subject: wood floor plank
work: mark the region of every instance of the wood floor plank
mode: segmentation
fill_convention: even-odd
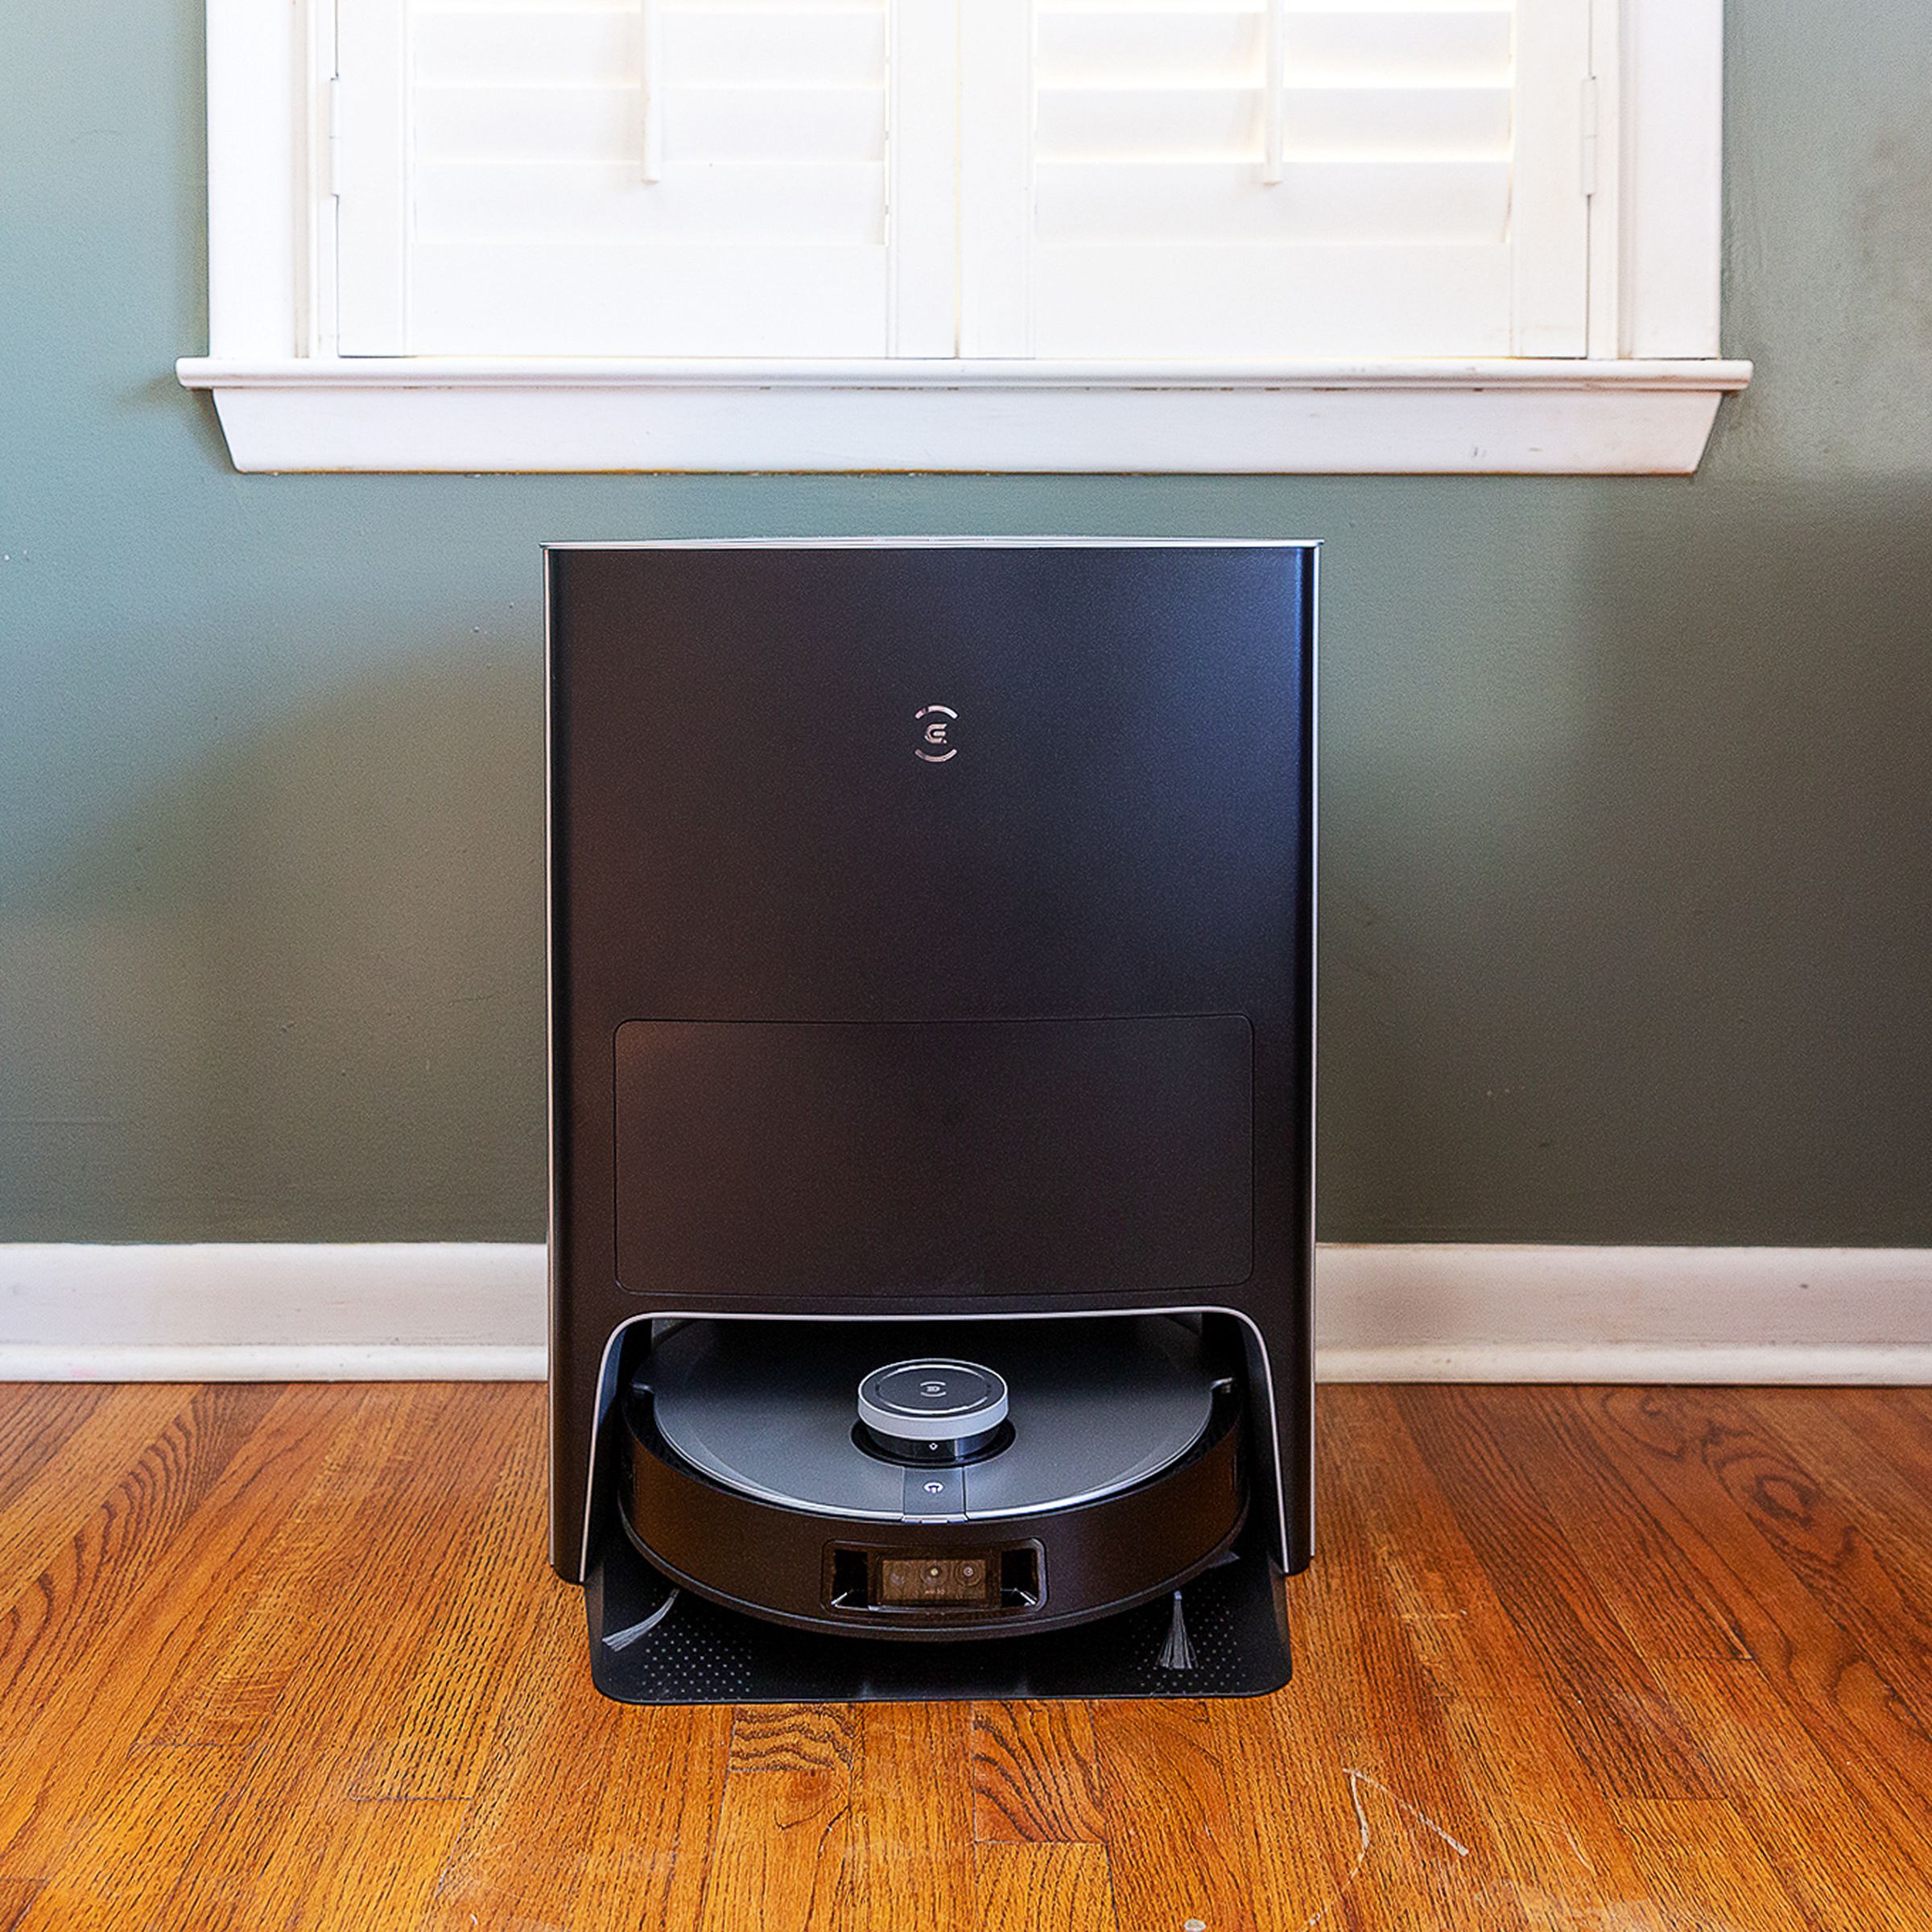
[[[254,1743],[262,1735],[307,1650],[291,1634],[308,1632],[339,1614],[345,1595],[339,1563],[344,1523],[360,1515],[366,1521],[405,1411],[380,1389],[347,1389],[334,1402],[304,1402],[303,1425],[315,1458],[306,1481],[286,1484],[288,1503],[272,1534],[246,1552],[208,1602],[197,1641],[159,1686],[155,1705],[141,1722],[139,1736],[147,1744],[209,1746]]]
[[[402,1928],[418,1922],[464,1814],[460,1801],[358,1804],[347,1795],[353,1762],[340,1752],[324,1749],[309,1761],[305,1777],[275,1787],[282,1809],[271,1820],[263,1787],[242,1777],[225,1796],[148,1922],[156,1932],[189,1925],[200,1932],[250,1932],[271,1926],[283,1932],[332,1932],[345,1925]],[[272,1824],[256,1837],[265,1853],[258,1864],[234,1855],[238,1837],[233,1828],[238,1804],[250,1823]]]
[[[1696,1566],[1630,1490],[1571,1389],[1528,1387],[1484,1393],[1483,1399],[1497,1443],[1519,1468],[1534,1470],[1536,1493],[1556,1521],[1595,1591],[1653,1675],[1662,1661],[1686,1658],[1735,1661],[1749,1656],[1748,1643]]]
[[[728,1773],[698,1921],[701,1932],[742,1932],[754,1926],[764,1932],[813,1932],[836,1925],[840,1876],[845,1847],[850,1794],[848,1770],[840,1767],[815,1769],[774,1769]]]
[[[194,1385],[155,1384],[118,1387],[89,1402],[71,1428],[34,1428],[20,1446],[21,1455],[37,1459],[31,1467],[10,1470],[10,1498],[0,1510],[0,1608],[13,1605],[32,1586],[71,1535],[75,1521],[89,1517],[126,1476],[145,1447],[166,1430],[198,1392]]]
[[[1105,1833],[1091,1712],[1083,1702],[1012,1702],[976,1703],[972,1712],[973,1835],[980,1842],[1102,1842]]]
[[[0,1616],[0,1737],[14,1736],[33,1723],[44,1695],[68,1678],[80,1654],[103,1641],[139,1591],[145,1572],[157,1564],[240,1447],[252,1435],[275,1397],[275,1390],[258,1385],[219,1385],[195,1390],[137,1454],[99,1502],[73,1524],[68,1538],[33,1583]]]
[[[1818,1742],[1847,1797],[1835,1837],[1856,1848],[1852,1855],[1897,1874],[1901,1885],[1922,1892],[1913,1873],[1932,1869],[1932,1813],[1922,1794],[1932,1791],[1932,1739],[1899,1694],[1789,1567],[1718,1468],[1729,1455],[1729,1431],[1711,1407],[1722,1397],[1710,1389],[1611,1389],[1583,1393],[1604,1421],[1600,1439],[1655,1515],[1725,1601],[1770,1691],[1791,1714],[1769,1718],[1772,1727],[1793,1722]],[[1932,1925],[1932,1898],[1921,1922]],[[1932,1509],[1919,1519],[1932,1531]]]
[[[1302,1669],[1303,1684],[1286,1695],[1255,1699],[1216,1699],[1206,1706],[1210,1729],[1228,1797],[1235,1865],[1245,1877],[1258,1926],[1298,1928],[1342,1894],[1355,1860],[1356,1827],[1344,1773],[1323,1712],[1311,1709],[1302,1691],[1311,1673]]]
[[[1785,1468],[1761,1472],[1756,1487],[1781,1546],[1833,1616],[1897,1682],[1932,1682],[1932,1550],[1914,1517],[1932,1488],[1932,1455],[1907,1472],[1874,1448],[1876,1405],[1860,1402],[1857,1390],[1840,1404],[1807,1389],[1732,1393],[1728,1406],[1786,1458]],[[1932,1724],[1932,1708],[1913,1696],[1922,1721]]]
[[[1106,1806],[1106,1840],[1117,1915],[1122,1927],[1179,1927],[1194,1919],[1215,1932],[1249,1932],[1258,1926],[1249,1877],[1237,1867],[1238,1843],[1208,1711],[1198,1700],[1095,1703],[1092,1718]]]
[[[1406,1574],[1376,1536],[1362,1485],[1335,1484],[1329,1490],[1328,1529],[1359,1553],[1356,1562],[1313,1568],[1294,1594],[1303,1629],[1350,1633],[1331,1661],[1316,1655],[1280,1712],[1287,1743],[1296,1750],[1303,1781],[1299,1814],[1326,1858],[1327,1890],[1279,1898],[1277,1914],[1358,1913],[1370,1924],[1393,1902],[1441,1927],[1481,1926],[1510,1932],[1525,1925],[1510,1861],[1471,1787],[1486,1774],[1493,1744],[1422,1654],[1435,1622],[1402,1613]],[[1385,1501],[1393,1499],[1396,1483],[1427,1484],[1420,1462],[1381,1461],[1368,1474]],[[1530,1703],[1514,1719],[1519,1727],[1538,1715]],[[1405,1513],[1420,1500],[1404,1491],[1400,1496]],[[1423,1492],[1447,1517],[1439,1491]],[[1392,1431],[1397,1443],[1407,1442],[1397,1418]]]
[[[358,1806],[353,1794],[382,1711],[401,1707],[418,1647],[454,1597],[471,1538],[486,1509],[514,1436],[539,1421],[527,1390],[506,1401],[483,1389],[446,1390],[420,1384],[385,1391],[386,1426],[369,1442],[374,1480],[364,1505],[342,1518],[336,1545],[323,1559],[326,1574],[356,1581],[308,1626],[299,1662],[278,1703],[274,1723],[168,1905],[181,1922],[210,1928],[321,1925],[318,1871],[335,1874],[366,1840],[384,1843],[385,1911],[404,1913],[412,1886],[426,1892],[461,1818],[460,1801]],[[464,1444],[460,1458],[437,1453],[452,1438]],[[371,1564],[367,1551],[386,1547],[390,1560]]]
[[[412,1665],[404,1703],[394,1718],[383,1714],[366,1769],[355,1785],[355,1798],[382,1799],[469,1797],[474,1794],[492,1731],[489,1720],[502,1701],[505,1682],[518,1681],[529,1667],[530,1630],[550,1590],[539,1558],[543,1530],[543,1476],[547,1446],[535,1414],[515,1433],[444,1612],[432,1621]]]
[[[646,1808],[671,1799],[688,1780],[701,1780],[703,1765],[663,1755],[650,1769],[661,1781],[657,1789],[617,1779],[631,1767],[618,1759],[619,1740],[632,1719],[654,1719],[658,1712],[630,1712],[597,1696],[583,1673],[584,1629],[578,1594],[540,1568],[533,1548],[506,1571],[501,1587],[532,1602],[529,1637],[514,1657],[499,1660],[503,1695],[493,1723],[478,1710],[470,1719],[482,1736],[474,1796],[465,1806],[422,1916],[395,1921],[441,1932],[468,1932],[477,1927],[671,1923],[644,1913],[661,1896],[647,1884],[653,1874],[630,1864],[626,1876],[646,1881],[629,1898],[597,1885],[600,1824],[614,1786],[633,1809],[633,1833],[658,1825],[662,1816]],[[412,1685],[409,1708],[419,1711],[418,1692]],[[385,1809],[384,1801],[362,1800],[365,1808]]]
[[[1537,1397],[1534,1389],[1457,1387],[1396,1394],[1398,1408],[1504,1606],[1550,1678],[1568,1690],[1558,1706],[1578,1753],[1606,1791],[1622,1797],[1695,1798],[1713,1796],[1712,1781],[1692,1739],[1677,1723],[1643,1656],[1604,1601],[1576,1554],[1575,1538],[1585,1526],[1558,1522],[1509,1445],[1507,1418]]]
[[[1873,1390],[1874,1397],[1897,1406],[1910,1418],[1919,1433],[1928,1453],[1932,1453],[1932,1384],[1922,1382],[1904,1387],[1889,1387]]]
[[[917,1926],[923,1932],[972,1932],[976,1923],[970,1706],[946,1703],[868,1704],[859,1712],[859,1750],[854,1765],[840,1887],[839,1922],[845,1932],[865,1932],[881,1926]]]
[[[268,1540],[312,1476],[328,1438],[316,1428],[313,1392],[283,1389],[224,1471],[163,1562],[147,1567],[143,1587],[56,1690],[39,1702],[31,1724],[13,1744],[0,1745],[0,1876],[45,1876],[76,1818],[98,1804],[104,1769],[137,1740],[142,1721],[169,1678],[194,1653],[206,1628],[204,1606],[232,1588],[252,1552]],[[132,1455],[141,1447],[138,1438],[124,1447]]]
[[[0,1932],[16,1932],[43,1887],[43,1881],[0,1878]]]
[[[1876,1815],[1839,1773],[1843,1758],[1823,1748],[1831,1733],[1802,1719],[1755,1662],[1724,1663],[1686,1660],[1663,1666],[1680,1710],[1699,1729],[1739,1824],[1749,1831],[1759,1860],[1777,1876],[1809,1926],[1880,1929],[1932,1927],[1932,1842],[1913,1824]]]
[[[404,1928],[421,1922],[431,1905],[436,1885],[466,1809],[458,1800],[350,1801],[331,1806],[324,1831],[305,1831],[299,1842],[291,1836],[266,1870],[233,1893],[237,1908],[232,1917],[216,1922],[198,1918],[184,1922],[232,1926],[237,1929],[275,1926],[284,1932],[337,1932],[341,1927]],[[338,1792],[350,1775],[349,1762],[332,1768],[331,1787]],[[179,1892],[170,1896],[167,1924],[178,1924]],[[308,1847],[306,1857],[294,1853],[298,1841]],[[322,1823],[319,1813],[311,1811],[311,1823]]]
[[[1084,1842],[1005,1839],[982,1841],[976,1847],[977,1923],[996,1932],[1120,1932],[1113,1907],[1108,1855],[1103,1844]]]
[[[46,1472],[91,1414],[117,1392],[109,1385],[0,1384],[0,1523],[17,1497]]]
[[[841,1880],[848,1843],[856,1758],[861,1742],[857,1714],[848,1704],[741,1706],[732,1725],[725,1773],[700,1905],[699,1924],[707,1932],[733,1932],[739,1925],[761,1922],[779,1932],[822,1932],[841,1922]]]
[[[1883,1407],[1888,1414],[1888,1432],[1913,1444],[1908,1463],[1901,1466],[1918,1468],[1932,1455],[1932,1387],[1922,1385],[1908,1388],[1890,1388],[1866,1391],[1869,1401]]]
[[[111,1779],[103,1779],[99,1802],[76,1822],[35,1900],[19,1922],[26,1932],[74,1932],[83,1927],[141,1928],[157,1922],[165,1900],[246,1760],[246,1752],[237,1748],[208,1750],[138,1747],[121,1757]]]
[[[1802,1389],[1741,1390],[1751,1408],[1794,1447],[1804,1447],[1809,1459],[1849,1488],[1860,1502],[1885,1505],[1867,1510],[1875,1533],[1905,1555],[1921,1612],[1932,1591],[1923,1538],[1913,1534],[1920,1523],[1917,1503],[1932,1487],[1932,1408],[1923,1389]],[[1857,1443],[1860,1458],[1855,1468],[1841,1467],[1835,1448],[1841,1441]],[[1885,1472],[1876,1486],[1860,1477],[1867,1457],[1881,1461]]]
[[[1756,1660],[1666,1659],[1657,1665],[1657,1678],[1686,1724],[1695,1731],[1719,1786],[1732,1802],[1753,1792],[1794,1793],[1847,1802],[1843,1787],[1820,1746],[1820,1732],[1786,1697]]]
[[[583,1926],[684,1929],[697,1924],[728,1773],[733,1712],[722,1707],[666,1707],[624,1711],[585,1852],[584,1872],[577,1901]]]
[[[1434,1685],[1476,1809],[1482,1812],[1497,1863],[1523,1918],[1537,1927],[1589,1924],[1591,1913],[1633,1930],[1657,1924],[1645,1905],[1642,1885],[1565,1707],[1576,1694],[1524,1637],[1435,1481],[1432,1465],[1409,1430],[1393,1389],[1364,1388],[1332,1391],[1318,1408],[1318,1464],[1329,1473],[1328,1494],[1347,1501],[1353,1564],[1373,1563],[1386,1588],[1391,1620]],[[1356,1639],[1339,1612],[1317,1619],[1347,1670]],[[1319,1561],[1290,1599],[1299,1604],[1325,1574]],[[1399,1752],[1402,1733],[1387,1727],[1388,1749]],[[1323,1670],[1319,1651],[1305,1675]],[[1304,1616],[1302,1654],[1311,1648]]]
[[[1686,1932],[1710,1932],[1712,1928],[1749,1926],[1756,1932],[1810,1932],[1807,1918],[1766,1860],[1754,1839],[1729,1803],[1719,1801],[1650,1801],[1616,1800],[1618,1819],[1641,1873],[1668,1925]]]
[[[1732,1806],[1749,1828],[1763,1863],[1775,1872],[1804,1915],[1804,1922],[1822,1932],[1922,1932],[1932,1923],[1932,1847],[1922,1841],[1912,1853],[1903,1856],[1887,1834],[1871,1831],[1864,1808],[1841,1790],[1828,1796],[1756,1790],[1744,1793]],[[1748,1920],[1739,1920],[1741,1932],[1757,1932]]]

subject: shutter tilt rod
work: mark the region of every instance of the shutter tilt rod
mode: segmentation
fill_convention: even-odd
[[[1264,151],[1261,179],[1265,185],[1278,185],[1282,179],[1285,144],[1286,0],[1265,0],[1265,68],[1264,93]]]
[[[641,179],[646,185],[660,182],[663,173],[663,31],[661,0],[639,0],[641,64],[640,113],[642,135]]]

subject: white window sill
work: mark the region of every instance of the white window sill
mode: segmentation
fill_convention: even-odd
[[[1510,360],[1186,366],[993,361],[791,363],[297,358],[255,359],[186,357],[176,367],[186,387],[211,390],[236,468],[244,472],[970,472],[1690,474],[1698,466],[1721,395],[1746,386],[1752,365],[1728,360]]]

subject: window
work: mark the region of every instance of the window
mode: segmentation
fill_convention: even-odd
[[[1719,397],[1749,373],[1715,357],[1719,0],[310,0],[307,14],[209,0],[212,353],[182,364],[183,380],[213,389],[242,468],[593,469],[1676,469],[1694,468]]]

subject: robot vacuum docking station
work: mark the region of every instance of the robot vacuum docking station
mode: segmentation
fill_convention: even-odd
[[[1315,546],[1270,539],[1108,541],[1039,538],[559,545],[547,551],[550,1044],[551,1561],[585,1590],[593,1680],[626,1702],[1240,1695],[1277,1688],[1290,1671],[1282,1579],[1311,1554]]]

